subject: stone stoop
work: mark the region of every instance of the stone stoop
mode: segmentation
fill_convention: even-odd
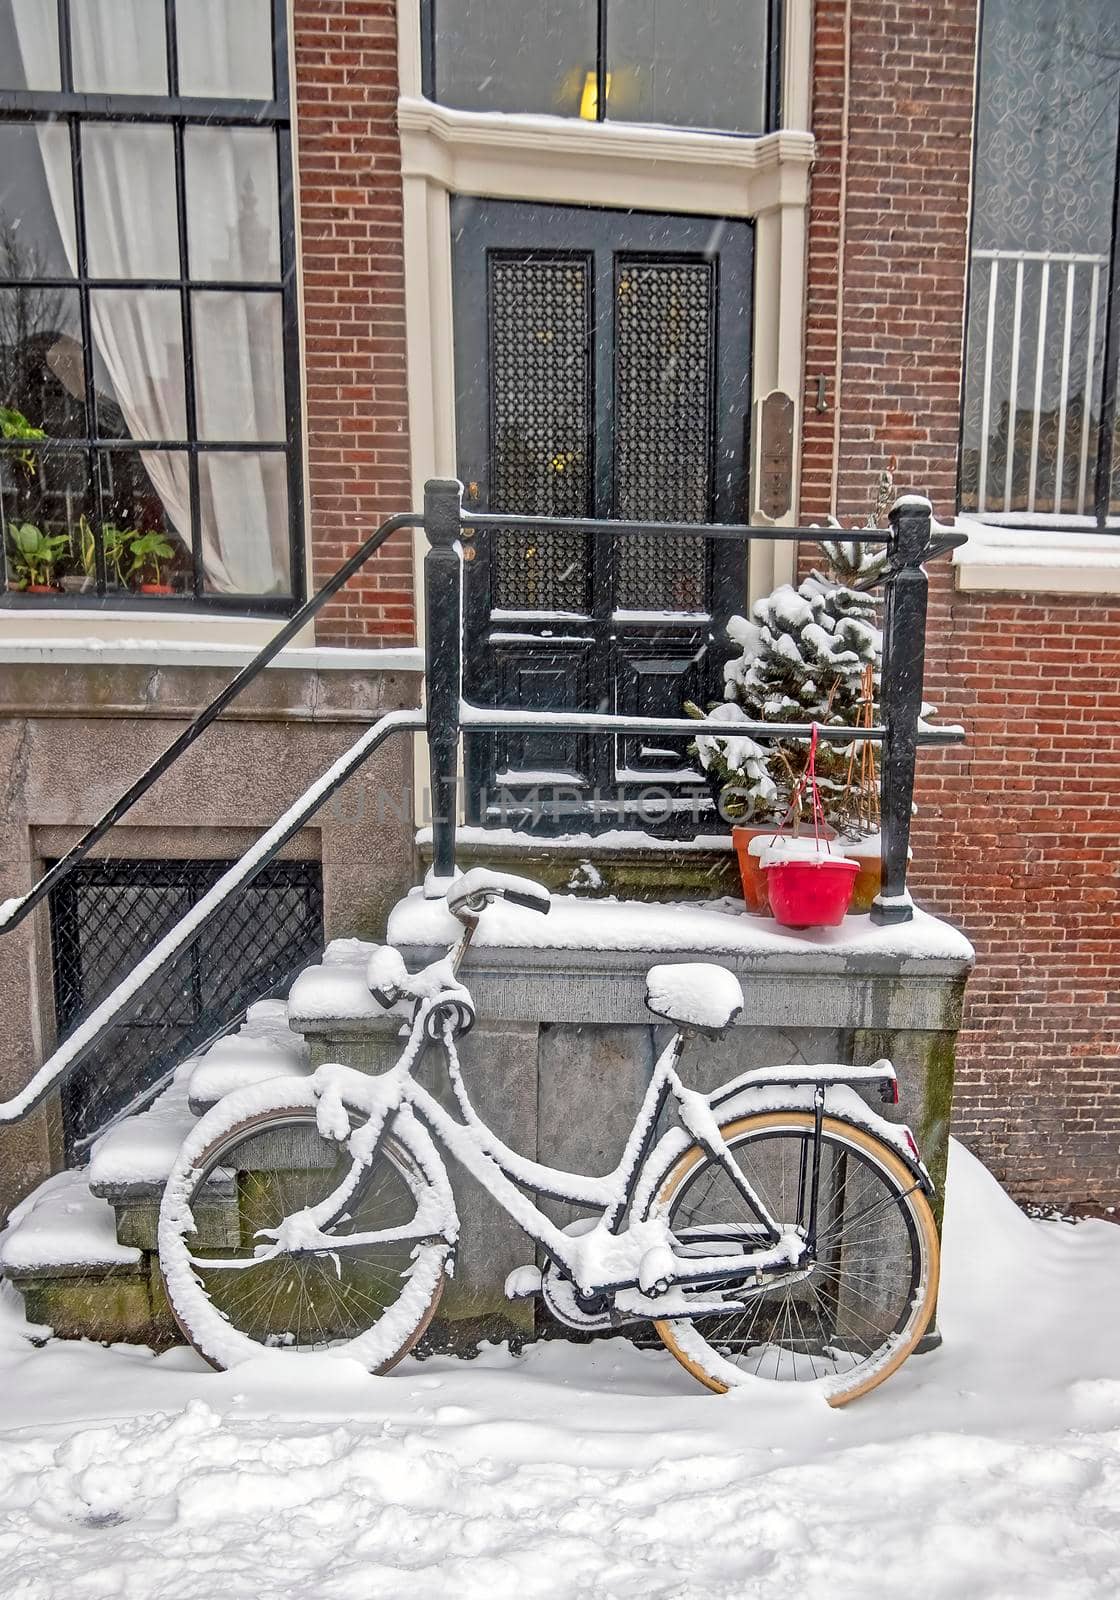
[[[54,1175],[17,1208],[0,1240],[0,1270],[23,1295],[28,1319],[61,1337],[136,1342],[161,1350],[182,1342],[163,1288],[157,1257],[158,1214],[164,1185],[177,1151],[198,1116],[232,1089],[282,1074],[307,1075],[310,1055],[305,1041],[289,1029],[285,1002],[270,1000],[251,1006],[241,1028],[179,1066],[171,1083],[148,1108],[113,1127],[93,1145],[88,1168]]]
[[[853,917],[841,929],[799,934],[710,905],[595,902],[559,896],[547,919],[507,906],[484,916],[462,976],[477,1003],[478,1023],[459,1043],[464,1075],[477,1110],[502,1140],[528,1157],[559,1169],[603,1174],[616,1164],[667,1031],[644,1008],[645,971],[664,960],[715,960],[729,967],[742,982],[746,1013],[721,1040],[692,1045],[681,1066],[689,1086],[707,1091],[751,1068],[770,1064],[894,1060],[901,1083],[900,1117],[913,1126],[936,1181],[944,1177],[955,1051],[972,948],[955,929],[919,912],[914,923],[884,929]],[[153,1106],[110,1130],[94,1146],[87,1171],[56,1175],[18,1208],[0,1243],[0,1266],[24,1296],[29,1317],[62,1336],[136,1340],[161,1349],[179,1340],[155,1262],[158,1213],[164,1183],[179,1146],[198,1115],[231,1089],[282,1073],[305,1075],[328,1061],[377,1074],[393,1064],[400,1050],[399,1022],[381,1016],[364,979],[371,943],[348,938],[330,943],[320,964],[304,969],[284,1002],[252,1007],[242,1030],[182,1065]],[[469,1354],[482,1338],[524,1340],[550,1321],[531,1301],[507,1302],[503,1288],[509,1272],[533,1259],[533,1246],[495,1201],[447,1156],[462,1226],[456,1261],[427,1344]],[[415,892],[395,908],[388,932],[412,970],[444,953],[459,929],[442,904]],[[443,1105],[456,1109],[440,1056],[434,1050],[420,1068],[421,1079]],[[543,1208],[560,1223],[575,1220],[575,1210],[547,1201]]]

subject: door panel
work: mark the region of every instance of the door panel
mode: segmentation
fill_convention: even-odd
[[[452,207],[457,428],[460,476],[468,487],[465,505],[518,514],[687,522],[746,520],[753,230],[746,223],[457,198]],[[745,595],[745,562],[740,548],[682,535],[594,536],[577,532],[479,532],[466,573],[466,693],[478,703],[541,709],[657,709],[658,714],[679,714],[682,700],[718,692],[722,624]],[[570,811],[572,789],[589,797],[660,775],[689,789],[684,743],[592,740],[584,737],[501,735],[467,739],[467,801],[471,820],[492,820],[499,786],[527,797],[530,777],[543,800],[563,786],[569,799],[536,821],[542,831],[557,831],[556,813]]]

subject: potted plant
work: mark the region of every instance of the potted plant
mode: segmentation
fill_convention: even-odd
[[[52,576],[60,551],[68,546],[69,540],[66,534],[46,534],[34,524],[12,522],[8,528],[11,569],[17,580],[17,586],[25,592],[42,594],[58,592]]]
[[[157,530],[148,530],[133,535],[128,545],[128,552],[132,559],[127,574],[129,580],[140,574],[139,592],[146,594],[171,595],[174,591],[172,585],[161,581],[161,563],[173,559],[175,552],[174,547],[163,533]],[[145,580],[144,573],[152,573],[151,578]]]
[[[97,573],[97,536],[87,517],[83,513],[79,518],[76,538],[71,540],[71,554],[81,572],[61,578],[63,590],[74,593],[88,593],[96,589]],[[104,524],[99,533],[104,554],[106,586],[109,590],[126,587],[122,564],[136,531],[120,528],[113,524]]]
[[[25,416],[16,408],[0,405],[0,436],[6,440],[37,442],[46,438],[45,431],[31,424]],[[35,476],[37,469],[37,458],[34,449],[27,447],[14,453],[15,459],[29,478]]]

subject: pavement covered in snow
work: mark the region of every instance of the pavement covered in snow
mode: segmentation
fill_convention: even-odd
[[[30,1342],[14,1291],[5,1285],[0,1330],[0,1594],[7,1600],[210,1600],[214,1596],[304,1600],[585,1597],[607,1600],[898,1600],[1099,1600],[1120,1593],[1120,1229],[1103,1221],[1072,1226],[1027,1220],[966,1152],[953,1148],[941,1317],[946,1344],[846,1411],[831,1412],[820,1398],[754,1384],[724,1398],[703,1392],[665,1352],[638,1351],[619,1339],[588,1346],[541,1343],[519,1357],[491,1348],[474,1361],[411,1361],[381,1380],[339,1361],[302,1362],[290,1373],[255,1364],[218,1376],[184,1350],[157,1358],[137,1348]]]

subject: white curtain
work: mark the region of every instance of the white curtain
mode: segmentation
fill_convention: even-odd
[[[289,550],[285,457],[254,452],[254,444],[285,439],[281,312],[279,295],[192,290],[197,431],[201,441],[245,444],[245,451],[202,453],[199,464],[202,555],[206,587],[216,593],[268,594],[287,590]],[[179,277],[179,251],[171,129],[162,125],[88,124],[80,130],[89,264],[92,278],[152,279]],[[275,137],[269,130],[196,127],[184,136],[190,278],[201,281],[279,281]],[[186,438],[181,307],[177,290],[92,289],[90,298],[93,337],[131,436],[138,439]],[[91,92],[157,92],[166,86],[164,35],[152,22],[161,0],[74,0],[75,77]],[[250,24],[259,7],[222,0],[187,0],[200,25],[209,21],[223,47],[194,52],[211,94],[242,95],[250,83],[271,94],[270,34]],[[188,550],[191,544],[187,453],[146,451],[140,457],[171,524]],[[78,270],[69,148],[44,124],[39,140],[52,206],[72,270]],[[49,41],[17,15],[19,42],[28,79],[39,82]],[[260,88],[262,58],[270,87]]]

